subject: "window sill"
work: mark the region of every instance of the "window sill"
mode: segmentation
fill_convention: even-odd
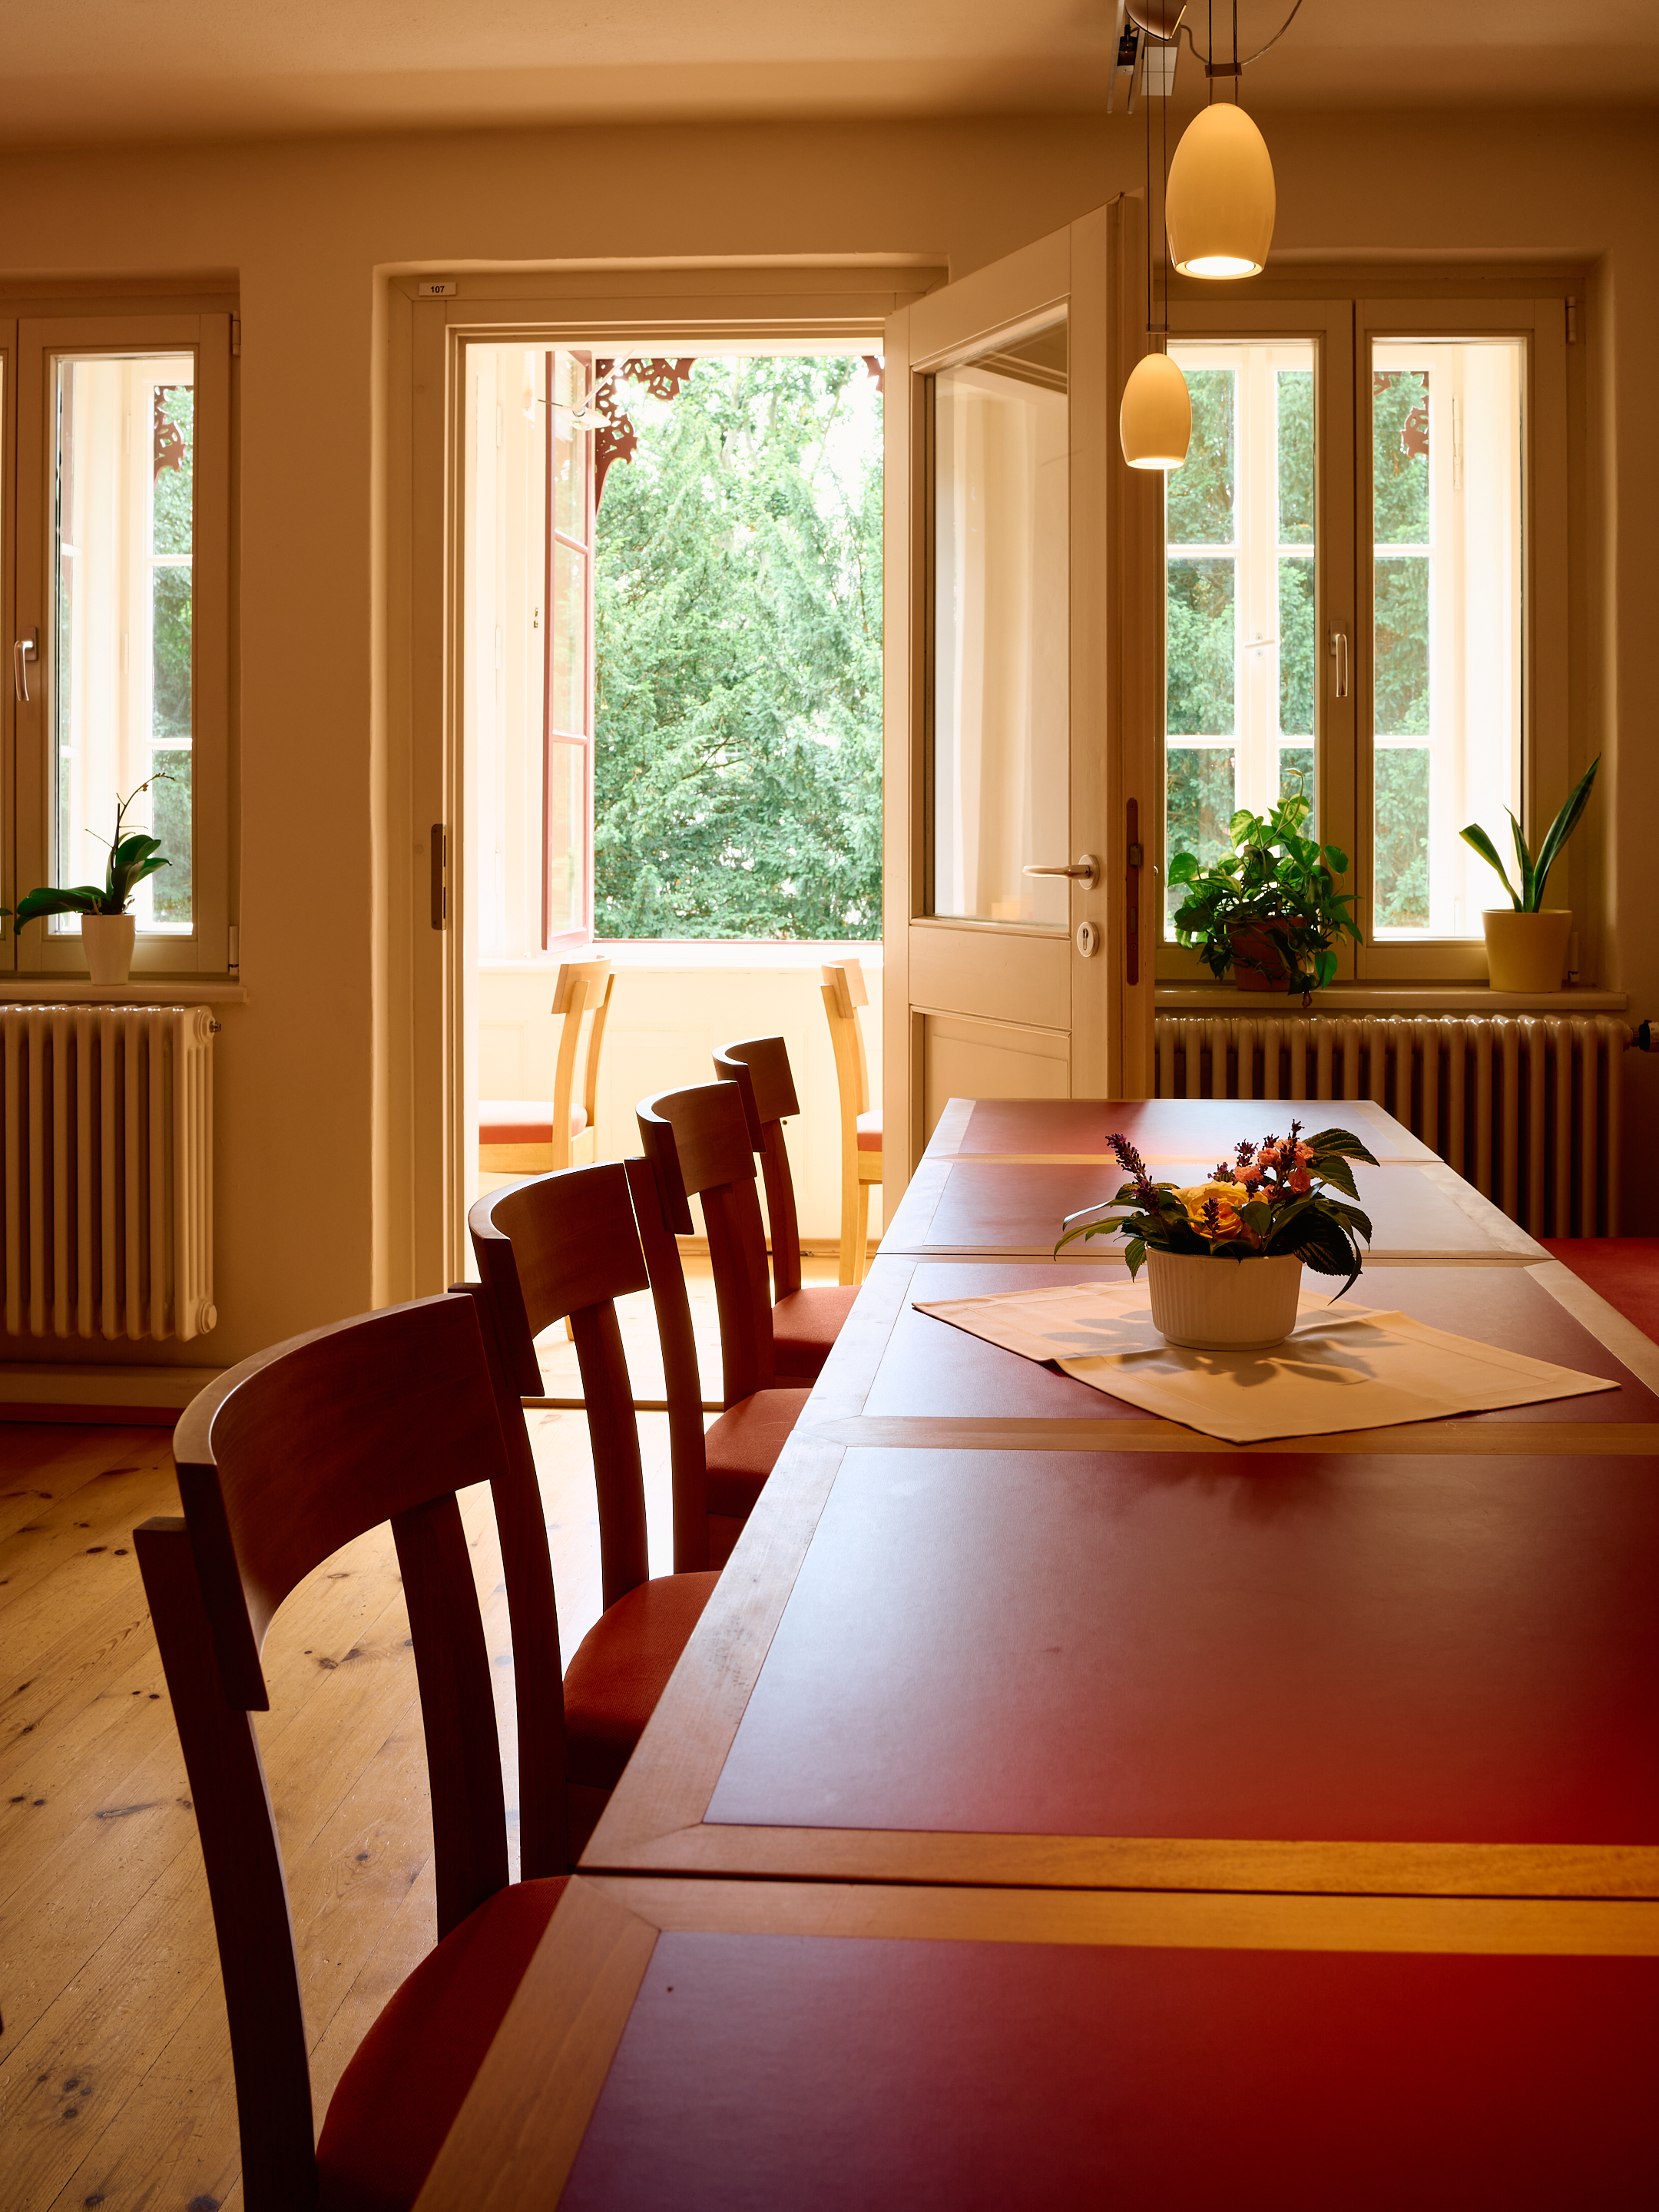
[[[1316,993],[1311,1005],[1304,1010],[1297,996],[1282,993],[1242,993],[1231,986],[1157,986],[1154,992],[1155,1012],[1166,1016],[1221,1013],[1276,1019],[1321,1013],[1500,1014],[1534,1012],[1562,1015],[1626,1012],[1629,1002],[1626,994],[1578,987],[1542,995],[1496,992],[1488,986],[1453,983],[1437,986],[1381,983],[1333,987]]]
[[[100,987],[82,979],[0,976],[0,1004],[106,1005],[149,1005],[246,1003],[247,988],[240,981],[224,979],[200,980],[182,976],[137,977],[124,986]]]
[[[856,959],[867,972],[881,970],[883,949],[878,941],[598,940],[590,947],[566,957],[605,958],[619,969],[678,970],[812,970],[839,959]],[[481,973],[544,973],[551,978],[561,963],[561,955],[550,954],[523,958],[481,957],[477,965]]]

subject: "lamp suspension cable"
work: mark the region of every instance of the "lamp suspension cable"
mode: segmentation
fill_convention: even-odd
[[[1160,318],[1153,258],[1163,259],[1167,250],[1161,210],[1167,173],[1167,117],[1169,76],[1164,67],[1166,48],[1172,47],[1179,11],[1172,10],[1177,20],[1167,25],[1170,36],[1158,38],[1161,91],[1158,220],[1154,221],[1150,111],[1144,120],[1146,240],[1146,349],[1126,380],[1120,410],[1120,438],[1125,460],[1131,468],[1164,472],[1184,463],[1191,434],[1191,406],[1186,382],[1178,366],[1168,356],[1168,269],[1164,271],[1163,312]],[[1150,48],[1141,40],[1137,61],[1143,72],[1142,95],[1151,101]]]

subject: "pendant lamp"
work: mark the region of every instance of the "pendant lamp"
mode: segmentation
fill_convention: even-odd
[[[1172,261],[1179,273],[1202,278],[1239,278],[1257,273],[1266,264],[1275,222],[1275,187],[1271,160],[1259,128],[1240,106],[1218,102],[1200,111],[1178,143],[1169,171],[1165,216]]]
[[[1184,464],[1191,435],[1191,406],[1188,387],[1181,370],[1166,353],[1155,351],[1142,356],[1126,381],[1120,411],[1120,436],[1125,459],[1132,468],[1166,471]]]

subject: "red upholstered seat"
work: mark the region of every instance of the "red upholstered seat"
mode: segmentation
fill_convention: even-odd
[[[641,1583],[609,1607],[583,1640],[565,1672],[567,1774],[574,1784],[608,1790],[614,1788],[719,1578],[716,1572],[687,1572]]]
[[[720,1415],[705,1434],[708,1510],[709,1514],[741,1519],[749,1514],[811,1394],[804,1388],[764,1389],[738,1401]]]
[[[856,1146],[858,1150],[878,1152],[883,1149],[882,1127],[882,1114],[879,1109],[860,1113],[856,1119]]]
[[[820,1285],[799,1289],[780,1298],[772,1310],[776,1372],[781,1380],[810,1380],[817,1376],[857,1296],[857,1285]]]
[[[1655,1341],[1659,1343],[1659,1238],[1622,1237],[1615,1238],[1540,1238],[1544,1248]]]
[[[479,1142],[483,1145],[518,1145],[551,1144],[554,1103],[546,1101],[483,1100],[479,1102]],[[569,1109],[569,1133],[573,1139],[581,1134],[587,1126],[586,1109],[578,1102],[573,1102]]]
[[[318,2146],[319,2212],[409,2212],[441,2147],[567,1884],[565,1876],[515,1884],[497,1892],[460,1922],[398,1988],[365,2037],[333,2094]]]

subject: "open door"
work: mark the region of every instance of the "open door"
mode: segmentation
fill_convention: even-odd
[[[907,307],[887,323],[884,1167],[890,1208],[950,1097],[1146,1096],[1151,1075],[1152,999],[1152,884],[1139,857],[1154,817],[1161,656],[1157,603],[1160,483],[1123,467],[1116,433],[1117,399],[1128,368],[1142,350],[1140,204],[1125,198]]]

